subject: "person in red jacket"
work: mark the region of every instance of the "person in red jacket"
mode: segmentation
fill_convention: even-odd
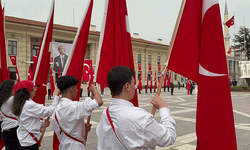
[[[191,87],[190,80],[188,80],[187,85],[187,93],[189,96],[189,94]]]

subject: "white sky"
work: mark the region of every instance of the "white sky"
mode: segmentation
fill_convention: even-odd
[[[139,37],[151,41],[156,42],[157,38],[161,38],[164,44],[169,44],[175,24],[176,20],[182,0],[127,0],[127,7],[128,11],[131,35],[131,37],[133,33],[139,33]],[[2,0],[2,4],[5,5],[5,13],[7,16],[11,16],[40,21],[46,22],[49,12],[51,4],[51,0]],[[78,27],[83,14],[87,6],[86,6],[89,0],[56,0],[54,23],[69,26],[73,26],[73,9],[74,7],[75,21],[75,27]],[[245,21],[245,26],[249,28],[250,26],[250,0],[227,0],[227,3],[229,15],[229,20],[233,15],[235,11],[235,32],[237,33],[240,26],[243,26],[243,16]],[[105,0],[94,0],[94,4],[93,8],[91,24],[96,25],[97,31],[101,31],[101,26],[104,9],[104,4]],[[224,22],[224,14],[225,0],[219,0],[220,4],[222,19]],[[233,37],[234,31],[234,27],[231,27],[230,30],[231,40]],[[234,45],[231,41],[229,45]]]

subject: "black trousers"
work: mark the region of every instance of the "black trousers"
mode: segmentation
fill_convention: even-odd
[[[51,89],[48,89],[48,99],[52,99],[51,96]]]
[[[193,88],[191,86],[190,93],[191,94],[192,94]]]
[[[24,147],[22,147],[22,150],[39,150],[39,147],[37,143],[35,144],[30,146]]]
[[[174,87],[172,87],[171,90],[171,95],[173,95]]]
[[[83,89],[81,87],[80,92],[80,97],[82,97],[82,93]]]
[[[19,141],[17,137],[17,135],[16,131],[18,127],[14,127],[16,128],[13,128],[7,131],[5,129],[2,133],[2,137],[5,143],[5,150],[21,150],[21,147]]]

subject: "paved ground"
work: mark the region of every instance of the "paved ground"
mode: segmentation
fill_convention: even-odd
[[[186,95],[186,89],[183,88],[179,90],[175,88],[174,94],[172,97],[169,92],[162,92],[161,95],[166,101],[168,105],[171,110],[171,115],[176,121],[176,128],[178,137],[174,145],[164,148],[155,148],[158,150],[164,150],[168,149],[175,150],[194,150],[196,147],[195,121],[196,115],[196,99],[197,95]],[[250,93],[238,92],[233,92],[232,94],[234,114],[237,139],[238,150],[250,150],[250,111],[249,107],[250,97]],[[91,119],[92,127],[91,131],[89,133],[87,144],[87,150],[96,150],[97,145],[96,128],[102,112],[109,104],[111,101],[109,94],[109,90],[106,90],[103,99],[105,104],[100,108],[93,111]],[[154,93],[148,93],[146,94],[143,90],[142,94],[139,94],[139,104],[141,108],[143,108],[149,112],[151,112],[152,106],[150,103],[150,99],[152,98]],[[53,132],[52,125],[46,131],[44,138],[42,143],[41,150],[52,150]],[[158,122],[159,120],[158,110],[156,114],[155,118]],[[51,105],[52,101],[47,100],[45,105]],[[88,95],[84,91],[83,96]],[[83,100],[84,98],[80,99]]]

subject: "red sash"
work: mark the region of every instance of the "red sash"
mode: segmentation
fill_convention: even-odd
[[[34,140],[35,140],[39,147],[41,146],[39,140],[31,133],[27,131]],[[0,110],[1,112],[5,117],[18,121],[18,119],[13,117],[8,116],[3,113],[1,109]]]
[[[122,143],[118,137],[115,131],[115,129],[112,121],[109,113],[109,107],[107,107],[106,111],[107,117],[112,128],[116,137],[121,145],[126,149],[126,148]]]
[[[60,135],[62,131],[67,137],[68,137],[73,140],[81,143],[84,144],[84,142],[77,139],[71,136],[70,135],[63,131],[59,124],[58,120],[56,116],[56,112],[55,114],[55,119],[58,124],[60,131],[61,129],[60,133]]]

